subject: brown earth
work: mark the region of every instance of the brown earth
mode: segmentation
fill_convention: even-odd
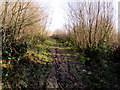
[[[62,89],[69,88],[78,88],[82,90],[84,87],[85,89],[85,85],[83,85],[83,83],[80,77],[78,77],[78,72],[76,68],[78,68],[76,67],[80,68],[80,64],[76,64],[76,66],[73,65],[78,62],[75,61],[79,58],[71,54],[71,51],[69,51],[63,48],[62,45],[58,44],[54,44],[52,48],[50,49],[53,54],[52,59],[53,57],[52,63],[52,67],[49,75],[47,81],[47,88],[58,88]],[[79,70],[79,72],[83,71],[81,70],[83,69]]]

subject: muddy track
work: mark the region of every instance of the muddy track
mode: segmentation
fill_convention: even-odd
[[[52,49],[51,47],[51,52],[53,53],[52,68],[48,78],[47,88],[58,88],[64,90],[66,88],[81,88],[82,90],[82,83],[80,79],[76,77],[76,73],[78,73],[71,67],[73,58],[71,58],[71,57],[68,51],[67,51],[62,48],[57,44],[56,44],[52,46],[54,47]]]

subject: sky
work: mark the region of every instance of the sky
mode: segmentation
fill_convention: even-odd
[[[66,6],[64,2],[61,0],[51,0],[50,4],[48,5],[51,5],[52,10],[51,13],[52,14],[51,17],[52,15],[51,19],[51,23],[49,28],[50,30],[54,30],[62,28],[65,23],[65,19],[66,13],[64,9],[64,6]]]
[[[64,24],[68,21],[65,19],[67,15],[66,14],[66,10],[67,6],[66,2],[74,2],[89,1],[87,0],[33,0],[31,1],[35,1],[41,4],[42,1],[43,6],[47,8],[49,8],[47,12],[48,13],[50,17],[49,18],[50,22],[51,22],[49,26],[49,30],[54,31],[57,29],[60,29],[64,27]],[[117,21],[118,23],[118,3],[120,0],[103,0],[104,1],[112,1],[113,3],[113,4],[115,11],[114,10],[115,16],[114,16],[116,21],[115,23],[116,23],[115,25],[118,26],[117,24],[118,24]],[[89,0],[92,1],[98,1],[96,0]],[[26,0],[20,0],[23,1],[28,1]],[[5,0],[0,0],[0,1],[4,1]],[[10,1],[14,1],[16,0],[12,0]],[[98,0],[100,1],[102,1],[100,0]]]
[[[49,19],[51,23],[50,22],[49,30],[54,31],[57,29],[61,29],[64,25],[66,21],[65,19],[66,15],[66,11],[64,10],[68,7],[67,6],[64,0],[46,0],[46,2],[44,1],[45,6],[49,7],[49,11],[50,17]]]
[[[66,18],[66,13],[65,9],[67,8],[67,5],[65,0],[48,0],[44,1],[45,3],[44,4],[48,7],[50,8],[50,13],[48,14],[51,14],[51,23],[49,27],[49,30],[54,31],[57,29],[59,29],[63,28],[66,21],[65,16]],[[115,1],[111,0],[103,0],[106,1],[112,1],[113,3],[113,4],[115,11],[114,10],[115,16],[114,17],[116,22],[115,23],[117,29],[117,24],[118,20],[117,22],[118,18],[118,1],[120,1],[120,0],[113,0]],[[80,0],[66,0],[71,2],[72,1],[77,2]],[[93,0],[91,1],[95,1],[97,0]]]

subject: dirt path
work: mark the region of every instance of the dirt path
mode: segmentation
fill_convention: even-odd
[[[49,76],[47,80],[48,81],[47,86],[47,88],[59,88],[64,90],[66,88],[81,88],[82,90],[83,86],[82,82],[80,78],[77,78],[77,72],[76,70],[72,68],[73,64],[73,62],[76,57],[72,56],[69,51],[66,50],[62,47],[61,46],[59,42],[58,44],[54,44],[52,48],[51,47],[51,51],[53,54],[52,68],[50,72]]]

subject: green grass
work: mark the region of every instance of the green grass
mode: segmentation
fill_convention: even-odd
[[[15,65],[8,64],[4,64],[2,65],[3,69],[3,81],[2,85],[5,89],[8,88],[12,88],[16,87],[18,88],[27,87],[25,88],[31,87],[35,88],[36,87],[35,83],[39,83],[42,88],[44,86],[44,82],[46,82],[46,78],[49,73],[51,68],[52,54],[50,49],[55,45],[59,48],[57,49],[61,49],[65,50],[65,53],[62,53],[67,56],[71,56],[73,61],[72,63],[73,69],[79,70],[78,71],[78,76],[76,77],[82,78],[84,81],[88,86],[88,87],[92,87],[94,89],[98,89],[102,88],[107,89],[114,88],[114,84],[115,86],[117,80],[116,78],[116,74],[113,73],[109,70],[112,68],[108,63],[104,65],[101,65],[95,61],[99,59],[100,56],[100,60],[103,59],[108,60],[108,56],[107,58],[101,57],[106,55],[108,54],[103,54],[104,52],[104,47],[103,50],[100,48],[89,48],[85,50],[89,51],[88,55],[92,54],[91,57],[94,54],[92,53],[97,51],[99,55],[99,57],[93,58],[86,55],[88,54],[82,53],[80,52],[79,47],[78,47],[75,45],[73,45],[73,41],[69,41],[68,39],[58,39],[48,38],[46,39],[42,39],[45,40],[44,43],[38,43],[29,45],[29,48],[27,48],[27,51],[23,56],[19,63],[14,66]],[[82,68],[86,70],[86,72],[82,72]],[[91,72],[91,74],[88,74],[88,72]],[[95,56],[97,56],[96,53],[94,55]]]
[[[14,65],[10,64],[4,64],[2,65],[3,71],[3,84],[2,82],[3,89],[7,89],[20,88],[30,88],[28,87],[36,88],[37,86],[33,85],[37,83],[41,84],[42,85],[38,86],[42,88],[44,85],[45,80],[46,82],[46,77],[50,71],[51,67],[51,53],[49,49],[51,48],[51,44],[56,42],[53,39],[53,41],[50,39],[43,39],[46,40],[42,43],[30,44],[28,48],[26,48],[27,50],[27,52],[21,57],[19,62],[18,63]],[[34,84],[31,84],[32,83]]]

